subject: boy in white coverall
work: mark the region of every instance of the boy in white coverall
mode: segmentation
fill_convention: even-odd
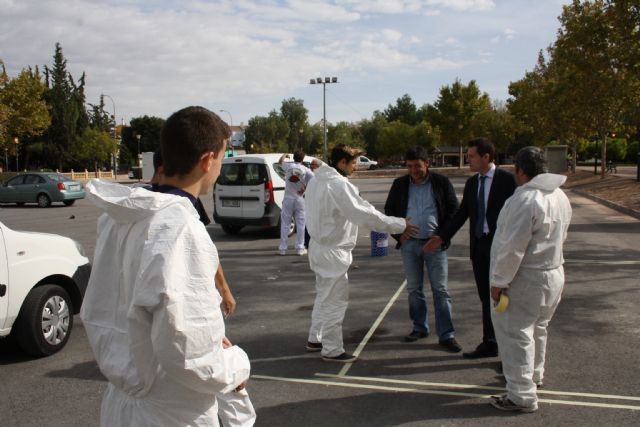
[[[224,425],[253,425],[255,414],[244,388],[250,373],[250,364],[246,353],[226,340],[224,322],[220,308],[221,296],[212,284],[219,263],[217,251],[193,206],[198,196],[210,190],[219,173],[229,129],[217,115],[201,107],[188,107],[173,114],[164,125],[161,137],[165,176],[162,193],[94,180],[87,185],[88,198],[105,212],[98,220],[98,235],[92,273],[81,313],[89,341],[101,371],[109,381],[101,407],[101,426],[145,425],[180,426],[187,425],[218,426],[218,398],[221,402],[220,413]]]
[[[307,254],[305,247],[305,209],[303,196],[305,192],[306,187],[314,174],[311,170],[302,164],[305,154],[302,150],[297,150],[293,155],[293,162],[284,162],[284,159],[289,157],[289,154],[284,154],[280,157],[279,162],[285,174],[285,192],[282,205],[281,218],[281,228],[279,248],[279,255],[285,255],[288,247],[288,239],[292,215],[295,219],[296,225],[296,241],[295,245],[296,253],[302,256]]]
[[[342,324],[348,303],[348,279],[347,272],[352,260],[352,252],[357,240],[358,226],[365,226],[374,231],[413,236],[417,229],[403,218],[386,216],[378,211],[368,202],[360,197],[358,190],[347,178],[354,170],[359,152],[341,143],[332,150],[330,160],[332,167],[323,163],[315,170],[314,175],[306,190],[305,207],[307,218],[307,225],[311,239],[309,247],[309,263],[316,276],[316,293],[306,351],[321,351],[323,361],[346,363],[355,361],[356,357],[345,352],[343,344]]]
[[[505,312],[499,313],[492,309],[491,313],[507,385],[507,395],[491,397],[491,405],[503,411],[534,412],[538,408],[536,388],[542,386],[548,325],[560,300],[564,284],[563,257],[563,244],[566,238],[572,212],[569,200],[559,187],[565,182],[566,176],[547,173],[546,163],[542,151],[536,147],[525,147],[518,152],[515,159],[515,178],[519,186],[505,204],[498,218],[497,230],[492,244],[490,278],[492,299],[497,303],[503,293],[508,295],[509,303]]]

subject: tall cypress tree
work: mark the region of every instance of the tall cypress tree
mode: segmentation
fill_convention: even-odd
[[[54,166],[61,169],[71,161],[70,154],[74,142],[88,126],[88,118],[84,106],[85,98],[84,91],[85,77],[84,72],[77,85],[73,80],[73,76],[67,71],[67,61],[64,57],[60,44],[56,42],[53,67],[45,66],[45,75],[48,89],[44,96],[50,108],[52,122],[47,134],[44,154],[46,163],[50,166]]]

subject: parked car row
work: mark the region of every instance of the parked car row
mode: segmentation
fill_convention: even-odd
[[[0,186],[0,203],[15,203],[19,206],[29,203],[34,203],[41,207],[49,207],[54,202],[61,202],[67,206],[73,205],[76,200],[85,198],[85,193],[82,183],[73,180],[62,174],[54,172],[28,172],[21,173],[9,179]]]

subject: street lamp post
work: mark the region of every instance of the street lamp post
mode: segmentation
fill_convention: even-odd
[[[136,134],[137,144],[138,162],[138,166],[141,167],[141,157],[140,144],[141,136],[140,134]]]
[[[310,79],[310,84],[323,84],[323,131],[324,153],[324,159],[326,163],[328,161],[327,146],[327,137],[326,114],[326,84],[334,83],[338,83],[338,77],[324,77],[324,80],[322,77],[318,77],[315,79]]]
[[[106,97],[110,99],[112,103],[113,109],[113,127],[114,151],[113,162],[114,178],[117,182],[117,148],[116,125],[116,112],[115,103],[112,97],[106,94],[101,94],[102,97]]]
[[[4,148],[5,154],[5,167],[7,172],[9,171],[8,156],[8,148],[6,147]]]
[[[20,138],[16,137],[14,138],[14,142],[16,146],[16,172],[19,172],[19,146],[18,148],[19,143],[19,139]]]

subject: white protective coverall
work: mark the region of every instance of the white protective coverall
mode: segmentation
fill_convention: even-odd
[[[492,318],[507,385],[508,398],[517,405],[537,407],[536,383],[541,383],[543,378],[548,325],[560,300],[564,284],[563,255],[563,243],[566,238],[572,212],[569,200],[560,188],[567,177],[555,174],[545,173],[536,176],[528,182],[516,189],[512,197],[508,199],[500,213],[491,250],[491,264],[490,283],[492,287],[506,288],[510,300],[506,312],[498,313],[492,310]]]
[[[286,251],[288,247],[288,238],[292,215],[295,217],[296,225],[296,238],[295,249],[300,250],[305,248],[304,240],[305,234],[305,210],[303,197],[306,187],[314,174],[309,168],[300,163],[288,162],[283,162],[281,165],[285,174],[285,192],[282,205],[281,218],[281,228],[279,248],[280,251]]]
[[[356,244],[358,230],[358,226],[363,226],[375,231],[396,234],[402,233],[406,226],[406,219],[386,216],[378,211],[368,202],[360,197],[357,188],[333,168],[323,163],[315,172],[315,178],[311,180],[306,190],[305,203],[308,230],[311,237],[309,248],[309,263],[316,276],[316,295],[312,315],[308,341],[322,343],[322,356],[335,357],[344,353],[342,333],[342,324],[348,303],[348,282],[347,271],[352,261],[352,251]]]
[[[105,213],[98,219],[98,234],[91,276],[81,312],[81,316],[93,351],[101,371],[110,382],[102,401],[101,426],[218,426],[216,394],[229,401],[220,407],[222,420],[234,413],[241,416],[230,425],[252,425],[255,417],[247,394],[232,391],[249,378],[250,363],[245,352],[235,345],[224,350],[222,344],[225,328],[220,308],[221,298],[214,285],[214,277],[219,263],[217,251],[191,202],[185,197],[151,192],[142,188],[132,189],[122,185],[93,180],[86,185],[87,197]]]

